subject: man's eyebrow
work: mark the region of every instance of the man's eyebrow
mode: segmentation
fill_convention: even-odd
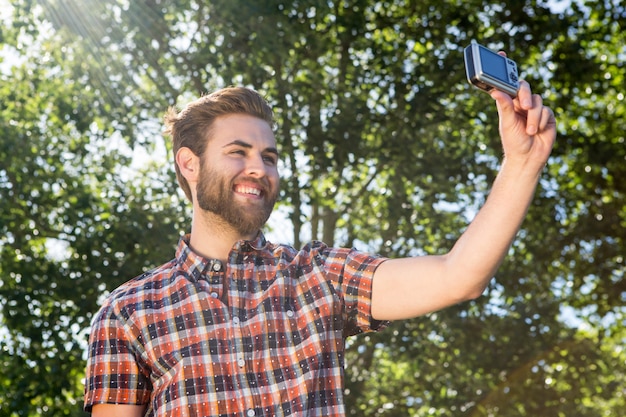
[[[225,148],[229,146],[238,146],[249,149],[253,147],[251,144],[242,140],[238,139],[224,145],[224,149]],[[263,152],[267,152],[278,155],[279,154],[277,148],[273,147],[269,147],[263,150],[265,151]]]
[[[238,146],[246,148],[252,148],[252,145],[242,140],[240,140],[238,139],[224,145],[223,147],[225,148],[231,146]]]

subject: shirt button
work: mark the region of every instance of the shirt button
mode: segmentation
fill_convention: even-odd
[[[240,323],[240,319],[237,317],[233,317],[233,323],[237,325]]]
[[[248,409],[246,414],[247,414],[248,417],[252,417],[256,416],[256,413],[254,409]]]
[[[237,362],[239,367],[243,368],[245,365],[245,360],[243,358],[239,358]]]
[[[219,296],[220,295],[216,292],[211,292],[211,294],[210,294],[212,298],[218,298]]]
[[[214,271],[218,272],[222,269],[222,265],[220,261],[215,261],[212,267]]]
[[[287,310],[286,313],[288,317],[292,318],[294,316],[294,312],[291,310]]]

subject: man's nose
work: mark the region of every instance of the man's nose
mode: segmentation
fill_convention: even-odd
[[[267,167],[265,163],[264,159],[262,155],[251,155],[246,161],[246,171],[247,175],[256,177],[260,178],[266,175],[267,171]]]

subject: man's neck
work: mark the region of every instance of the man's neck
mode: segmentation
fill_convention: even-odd
[[[257,236],[244,236],[220,218],[206,214],[202,216],[197,216],[194,214],[189,244],[193,251],[206,258],[213,259],[217,259],[226,262],[229,254],[236,242],[242,240],[252,240]]]

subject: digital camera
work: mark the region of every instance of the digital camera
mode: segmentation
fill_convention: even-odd
[[[496,89],[505,92],[514,99],[517,95],[519,84],[517,64],[512,60],[497,53],[479,44],[473,40],[470,45],[465,48],[464,53],[464,58],[467,77],[469,82],[477,88],[487,92]]]

